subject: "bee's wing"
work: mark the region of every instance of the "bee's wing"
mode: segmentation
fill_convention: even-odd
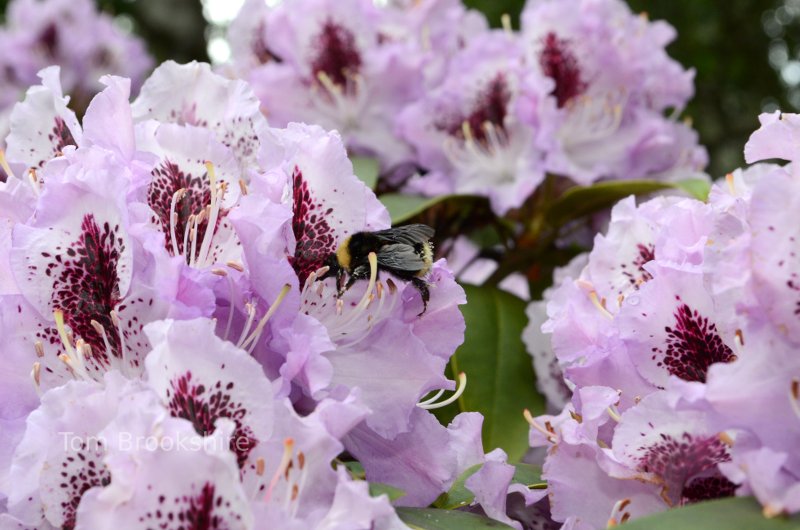
[[[378,263],[387,268],[409,271],[417,271],[423,269],[426,265],[422,257],[415,251],[413,247],[406,244],[398,243],[385,245],[378,251],[377,256]]]
[[[377,237],[391,243],[404,243],[409,245],[413,245],[417,243],[423,243],[431,239],[435,233],[434,229],[424,224],[412,224],[379,231],[372,233]]]

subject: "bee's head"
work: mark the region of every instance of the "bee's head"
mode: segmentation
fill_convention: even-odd
[[[337,257],[335,253],[331,253],[325,260],[324,265],[328,267],[328,270],[322,275],[318,277],[319,280],[323,280],[327,278],[336,276],[341,268],[338,261]]]

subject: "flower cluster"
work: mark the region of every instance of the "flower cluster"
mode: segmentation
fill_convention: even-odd
[[[131,79],[136,89],[153,63],[145,50],[144,43],[119,29],[108,15],[99,12],[93,0],[13,0],[7,6],[5,27],[0,30],[2,49],[0,54],[2,95],[0,102],[0,136],[4,137],[8,131],[8,114],[13,106],[23,95],[27,87],[38,83],[37,72],[50,65],[59,65],[62,69],[61,83],[64,91],[73,96],[73,107],[83,110],[93,95],[103,87],[96,80],[104,74],[123,75]]]
[[[499,451],[483,455],[480,414],[464,413],[445,428],[429,411],[458,397],[441,397],[446,390],[463,391],[464,377],[449,382],[443,370],[465,332],[459,305],[466,301],[444,259],[434,263],[426,279],[431,295],[425,313],[420,293],[410,282],[379,276],[373,256],[369,276],[339,296],[335,278],[326,278],[329,257],[349,234],[389,228],[388,212],[354,173],[338,133],[294,123],[283,129],[269,128],[249,85],[214,74],[208,65],[166,63],[157,68],[131,103],[131,80],[107,75],[81,121],[68,107],[55,66],[41,71],[41,80],[16,107],[8,140],[8,180],[0,185],[0,423],[0,526],[23,528],[173,527],[190,521],[193,528],[404,528],[385,496],[370,497],[366,482],[355,480],[335,459],[344,453],[361,462],[368,480],[387,483],[407,493],[397,503],[425,507],[470,466],[487,461],[492,465],[471,483],[477,491],[509,491],[513,469]],[[504,518],[505,495],[477,496],[487,512]]]
[[[531,323],[524,336],[536,364],[540,386],[559,415],[529,418],[531,445],[548,447],[543,476],[547,480],[553,518],[571,528],[592,529],[688,503],[734,495],[756,495],[767,517],[800,511],[800,463],[796,449],[800,440],[800,320],[800,229],[795,219],[800,203],[796,142],[800,128],[800,115],[762,114],[760,127],[745,147],[747,162],[781,158],[793,162],[785,166],[758,164],[735,172],[713,187],[708,202],[670,197],[653,199],[637,206],[631,197],[614,207],[607,233],[596,237],[593,250],[562,270],[544,302],[529,307]]]
[[[381,9],[370,0],[301,0],[268,9],[261,0],[247,1],[229,31],[235,72],[252,83],[271,123],[280,127],[293,120],[307,121],[340,131],[349,150],[380,159],[383,187],[433,195],[452,192],[488,196],[495,212],[501,215],[523,204],[548,173],[563,176],[583,185],[600,179],[671,178],[701,169],[706,164],[706,152],[697,145],[696,134],[685,124],[664,116],[671,109],[677,116],[693,93],[692,74],[668,57],[664,48],[676,35],[669,25],[633,15],[622,0],[530,0],[524,9],[521,30],[490,30],[480,14],[466,10],[458,0],[396,1]]]

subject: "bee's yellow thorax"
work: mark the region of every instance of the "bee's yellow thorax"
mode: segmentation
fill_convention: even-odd
[[[339,246],[336,252],[336,256],[339,266],[346,270],[350,270],[351,256],[349,250],[349,245],[351,237],[347,237]]]

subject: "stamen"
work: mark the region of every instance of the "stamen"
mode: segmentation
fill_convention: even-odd
[[[589,298],[592,303],[600,312],[604,316],[610,320],[614,320],[614,315],[607,310],[605,306],[601,301],[594,287],[591,283],[584,280],[577,280],[576,285],[583,290],[586,291]]]
[[[501,14],[501,25],[504,31],[509,34],[512,34],[513,32],[510,15],[507,13]]]
[[[419,403],[416,405],[419,407],[426,410],[430,410],[442,408],[456,401],[463,393],[466,387],[467,381],[467,375],[462,371],[458,376],[457,388],[451,396],[443,401],[439,402],[435,402],[435,399],[438,399],[439,395],[435,396],[433,401],[429,400],[425,402]]]
[[[242,343],[248,335],[253,322],[255,318],[255,305],[249,302],[245,304],[245,308],[248,315],[248,318],[243,328],[239,338],[236,343],[238,347],[242,347]]]
[[[621,420],[621,416],[614,405],[612,405],[606,408],[609,415],[615,422],[619,423]]]
[[[8,163],[6,158],[4,149],[0,149],[0,165],[7,175],[12,178],[16,178]]]
[[[57,330],[59,334],[61,340],[67,352],[70,357],[74,356],[75,354],[71,341],[68,336],[64,321],[63,311],[59,309],[54,310],[54,317],[56,325]]]
[[[733,447],[734,445],[734,441],[732,437],[727,433],[726,432],[722,432],[720,433],[719,433],[718,437],[723,443],[729,447]]]
[[[29,182],[34,192],[38,195],[41,190],[41,184],[35,169],[34,168],[30,168],[27,173]]]
[[[256,462],[256,474],[259,476],[263,476],[265,472],[265,461],[263,457],[259,457]]]
[[[430,403],[434,402],[435,401],[444,394],[445,390],[446,389],[439,389],[433,396],[426,400],[422,401],[421,401],[416,405],[421,406]]]
[[[171,200],[170,211],[170,235],[173,251],[173,255],[176,256],[180,255],[177,245],[176,227],[178,219],[177,206],[178,201],[180,201],[186,193],[186,188],[181,188],[174,193]]]
[[[732,173],[728,173],[725,178],[727,184],[732,195],[735,195],[735,181],[734,177]]]
[[[37,357],[40,358],[44,357],[44,353],[45,355],[43,344],[41,340],[36,340],[34,344],[34,347]]]
[[[213,236],[216,230],[216,225],[225,189],[224,185],[221,186],[221,190],[217,190],[217,181],[214,166],[210,161],[206,161],[205,164],[210,183],[211,199],[209,219],[200,250],[200,253],[197,259],[201,265],[207,262],[211,247]]]
[[[38,391],[40,385],[40,381],[41,363],[37,361],[33,363],[33,367],[31,372],[31,376],[33,380]]]
[[[245,196],[249,194],[247,183],[242,179],[241,178],[238,182],[240,190],[242,196]]]
[[[737,329],[735,332],[735,339],[737,343],[737,344],[740,348],[744,346],[744,342],[743,333],[741,329]]]
[[[91,320],[90,323],[93,328],[101,337],[103,341],[105,348],[107,356],[110,360],[112,357],[112,350],[109,342],[107,336],[106,332],[104,328],[100,323],[95,320]]]
[[[627,498],[619,501],[613,507],[607,524],[607,528],[612,528],[618,526],[618,524],[622,524],[630,518],[630,513],[622,511],[631,504],[631,499]],[[620,520],[617,520],[618,516]]]
[[[552,431],[552,427],[550,425],[550,429],[546,428],[541,425],[534,419],[532,415],[528,409],[524,409],[523,416],[528,424],[535,429],[544,435],[547,440],[551,443],[555,444],[557,440],[555,434],[556,433]]]
[[[277,310],[280,305],[291,289],[291,284],[285,284],[277,297],[257,326],[253,333],[247,338],[240,348],[246,348],[249,344],[248,352],[251,353],[260,338],[267,323],[272,316]]]
[[[284,450],[279,464],[271,480],[264,498],[264,502],[269,502],[274,488],[280,479],[288,469],[292,457],[294,446],[294,441],[291,437],[284,440]]]
[[[244,271],[244,267],[241,263],[233,261],[228,261],[225,265],[239,272],[243,272]]]

